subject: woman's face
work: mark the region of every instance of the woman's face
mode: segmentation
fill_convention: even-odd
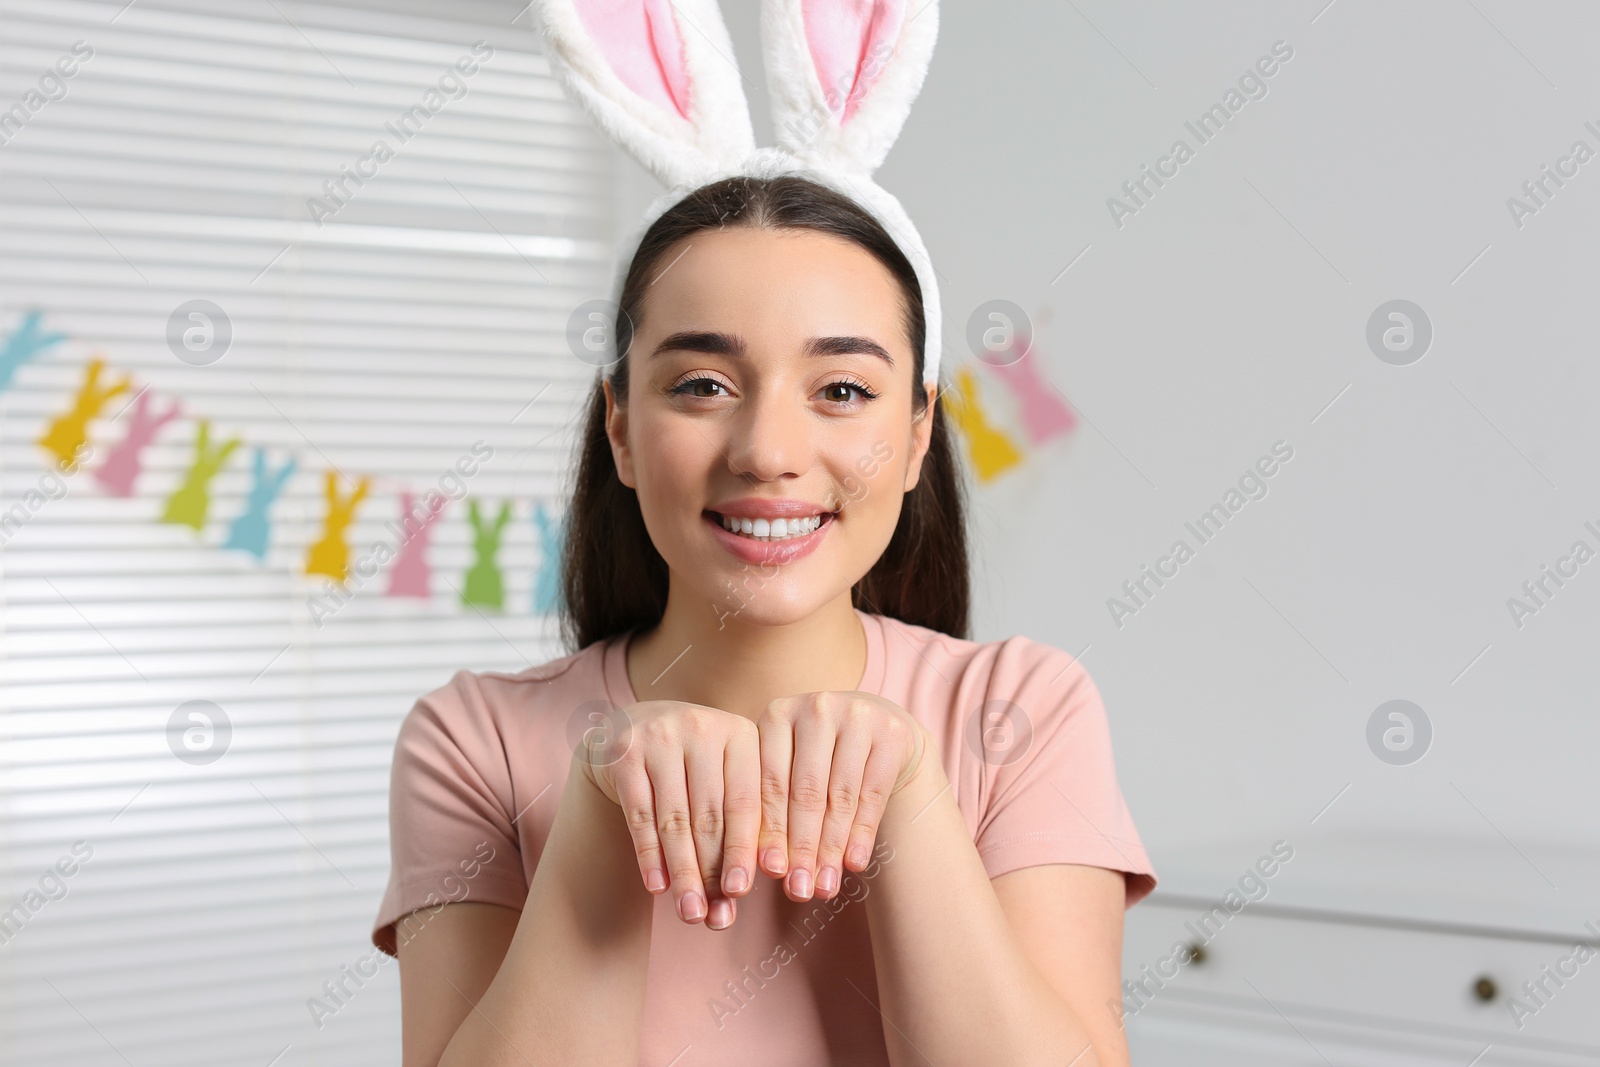
[[[636,491],[647,531],[671,570],[672,596],[710,602],[719,616],[768,626],[799,620],[848,591],[878,560],[895,530],[905,493],[916,485],[933,422],[930,406],[913,422],[913,387],[932,397],[933,387],[912,382],[913,355],[902,324],[902,292],[893,277],[870,253],[843,239],[805,229],[771,230],[742,227],[701,232],[679,243],[660,259],[630,351],[629,402],[619,408],[607,381],[607,427],[620,479]]]

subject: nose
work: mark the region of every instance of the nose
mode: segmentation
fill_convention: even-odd
[[[813,427],[810,413],[803,404],[776,390],[763,390],[763,394],[750,397],[725,425],[727,429],[725,448],[730,470],[750,481],[774,481],[788,475],[798,476],[806,470],[812,450]]]

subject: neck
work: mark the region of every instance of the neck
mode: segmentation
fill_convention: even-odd
[[[673,580],[662,620],[655,628],[636,634],[628,649],[627,670],[637,700],[675,700],[704,705],[755,719],[773,699],[810,692],[855,690],[866,667],[866,638],[847,591],[803,619],[776,625],[755,624],[716,605],[679,594],[683,583]]]

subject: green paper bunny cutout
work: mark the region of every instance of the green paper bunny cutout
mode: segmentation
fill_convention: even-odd
[[[492,527],[485,525],[476,499],[469,499],[469,517],[474,533],[475,561],[466,575],[462,598],[463,604],[502,609],[504,604],[504,585],[502,572],[496,559],[505,527],[510,519],[511,501],[504,502]]]
[[[210,420],[199,420],[195,448],[195,458],[181,486],[169,497],[161,521],[191,526],[197,533],[204,527],[210,502],[210,482],[241,442],[240,438],[232,438],[219,447],[213,448],[210,443]]]

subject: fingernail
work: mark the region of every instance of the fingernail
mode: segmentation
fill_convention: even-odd
[[[858,844],[851,848],[850,853],[850,862],[857,867],[864,867],[867,861],[868,853],[865,846]]]
[[[680,918],[687,922],[697,921],[705,916],[705,903],[699,892],[691,891],[679,899],[679,909]]]
[[[837,871],[831,866],[826,866],[817,874],[816,887],[819,892],[831,894],[837,889]]]
[[[748,884],[748,876],[743,867],[735,866],[725,872],[722,882],[724,891],[729,894],[736,894],[742,892]]]
[[[660,892],[666,888],[666,882],[660,870],[651,870],[645,877],[645,884],[648,891],[652,893],[656,893]]]
[[[809,899],[812,894],[812,884],[810,872],[804,868],[796,868],[789,876],[790,891],[793,895],[802,899]]]
[[[731,902],[724,898],[718,897],[712,901],[707,922],[708,927],[719,930],[725,928],[730,925],[733,919]]]
[[[763,854],[763,865],[770,873],[781,875],[785,873],[787,869],[786,853],[777,847],[770,847]]]

